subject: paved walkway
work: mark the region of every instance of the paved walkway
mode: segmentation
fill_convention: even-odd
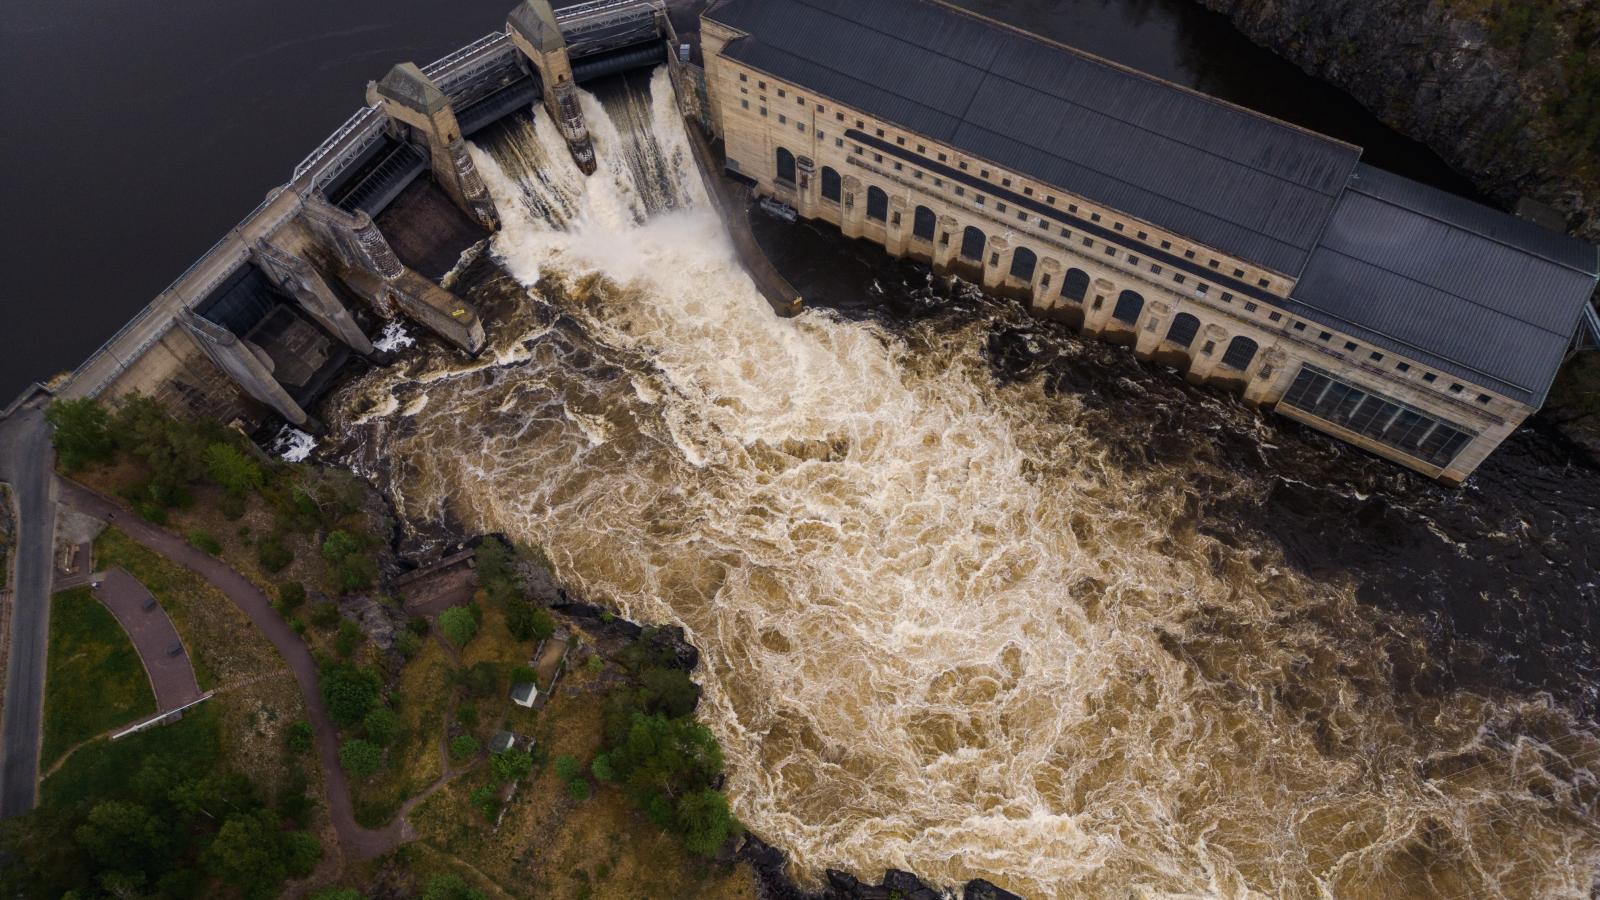
[[[247,579],[216,558],[197,550],[177,535],[143,521],[108,498],[72,481],[59,480],[60,500],[69,507],[115,525],[140,545],[198,574],[224,594],[268,638],[288,664],[300,688],[315,738],[315,745],[322,770],[331,819],[347,859],[365,860],[392,850],[405,840],[403,821],[398,818],[380,830],[365,829],[355,822],[347,777],[338,762],[338,734],[320,694],[317,665],[305,643],[273,609],[267,597]]]
[[[32,809],[36,801],[48,632],[55,524],[54,459],[50,430],[41,406],[20,408],[0,422],[0,479],[12,484],[19,508],[17,559],[3,710],[0,710],[0,817],[18,816]]]
[[[158,713],[166,713],[199,700],[202,695],[188,654],[169,616],[145,587],[126,571],[116,568],[105,573],[94,585],[94,594],[115,616],[131,640],[140,656],[154,691]]]

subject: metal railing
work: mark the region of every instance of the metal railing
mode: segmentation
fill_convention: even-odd
[[[555,11],[556,21],[564,33],[590,30],[633,21],[663,12],[665,8],[663,0],[593,0],[574,5]]]
[[[381,124],[385,117],[377,108],[368,106],[360,109],[295,167],[291,181],[298,183],[307,174],[318,168],[326,157],[342,142],[354,134]]]
[[[448,72],[468,60],[487,51],[500,51],[502,45],[509,45],[510,37],[506,31],[497,31],[486,35],[467,45],[420,68],[422,72],[432,78]]]

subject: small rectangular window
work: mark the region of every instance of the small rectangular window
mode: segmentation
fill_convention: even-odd
[[[1384,357],[1382,353],[1376,352],[1370,352],[1370,359],[1375,362],[1381,361]]]
[[[854,148],[854,153],[857,155],[864,155],[864,148],[860,145],[856,145]]]
[[[826,138],[826,134],[822,130],[817,130],[815,133],[817,140],[823,140]]]
[[[1299,331],[1306,331],[1306,322],[1296,321],[1293,325],[1294,330]]]
[[[1173,278],[1174,282],[1178,284],[1183,284],[1187,278],[1182,274],[1174,274]]]
[[[1116,250],[1115,247],[1108,245],[1104,249],[1106,255],[1114,258],[1116,254]]]
[[[1091,222],[1098,222],[1102,219],[1099,213],[1091,213],[1090,218]]]
[[[1002,178],[1002,185],[1005,187],[1011,187],[1011,179],[1007,178]]]
[[[835,138],[835,144],[837,148],[844,148],[844,142],[842,138]]]
[[[778,114],[778,120],[780,124],[787,124],[787,117],[783,114]]]
[[[1210,354],[1214,351],[1216,346],[1214,341],[1207,340],[1203,346],[1202,351],[1206,354]]]
[[[875,129],[876,136],[881,138],[885,136],[885,131],[881,128]]]
[[[748,82],[748,75],[744,73],[739,73],[739,80],[742,82]]]
[[[1231,303],[1234,298],[1233,294],[1229,292],[1223,292],[1220,298],[1223,302],[1227,303]]]
[[[1131,255],[1127,257],[1127,261],[1129,265],[1139,265],[1140,261],[1138,257]]]
[[[898,137],[897,135],[896,140],[897,145],[904,146],[906,142],[904,137]]]
[[[825,111],[823,104],[816,104],[816,112],[820,113],[824,113]]]
[[[1068,209],[1069,213],[1078,213],[1078,207],[1074,204],[1069,204]]]
[[[759,110],[759,114],[764,117],[768,115],[767,107],[763,106]]]
[[[1219,268],[1220,263],[1217,259],[1213,259],[1208,262],[1208,266],[1214,269]]]
[[[1269,320],[1275,322],[1280,321],[1282,317],[1279,312],[1274,311],[1269,314]]]
[[[1400,362],[1396,364],[1396,369],[1402,373],[1410,371],[1410,365],[1405,362]]]
[[[1486,394],[1479,394],[1477,398],[1477,402],[1481,404],[1487,404],[1491,401],[1491,397]]]
[[[836,112],[836,121],[843,122],[845,121],[845,117],[843,112]]]
[[[1033,196],[1033,190],[1030,185],[1029,187],[1024,187],[1023,192],[1025,196]]]
[[[1044,219],[1040,219],[1038,223],[1038,227],[1042,230],[1048,232],[1050,226],[1048,222]]]
[[[1195,258],[1195,252],[1191,249],[1189,250],[1185,250],[1183,255],[1187,259],[1191,259]]]
[[[801,134],[805,133],[805,127],[804,123],[796,122],[797,129]]]
[[[934,178],[934,186],[937,188],[943,188],[944,184],[941,178]]]
[[[1148,238],[1148,234],[1143,231],[1138,231],[1136,237],[1140,240],[1145,240]]]
[[[1150,269],[1151,273],[1157,275],[1161,274],[1163,270],[1161,265],[1155,264],[1151,264]]]
[[[1319,333],[1319,340],[1326,342],[1331,340],[1332,336],[1330,332],[1323,331]]]
[[[1113,225],[1114,230],[1119,232],[1123,231],[1124,227],[1123,223],[1119,222],[1115,222]]]
[[[1243,277],[1245,273],[1242,269],[1234,269],[1232,272],[1233,277],[1237,278],[1239,277]]]
[[[758,81],[758,88],[761,90],[766,90],[767,86],[766,82],[764,81]]]
[[[797,106],[804,106],[806,102],[803,97],[796,97],[797,102]]]
[[[1201,294],[1206,294],[1209,289],[1209,285],[1205,283],[1201,283],[1196,288],[1197,292]]]
[[[893,165],[894,171],[902,171],[903,167],[901,163],[895,162]]]
[[[981,206],[985,204],[985,197],[981,196],[976,196],[974,200],[975,204]]]
[[[1257,283],[1258,287],[1264,288],[1268,287],[1270,283],[1268,279],[1262,278],[1263,279],[1258,279]]]
[[[916,149],[917,154],[926,154],[926,146],[919,144]]]
[[[996,204],[996,211],[1001,213],[1006,212],[1007,206],[1004,202],[1000,202]]]
[[[1358,346],[1355,342],[1351,342],[1347,341],[1344,345],[1344,348],[1346,351],[1353,352],[1357,350]]]
[[[741,104],[742,108],[747,109],[749,108],[749,102],[746,98],[745,100],[741,100]]]
[[[1463,385],[1456,383],[1450,384],[1449,390],[1451,393],[1458,394],[1463,391]]]
[[[874,153],[874,162],[881,164],[884,160],[882,154]]]
[[[1258,307],[1256,303],[1250,302],[1245,303],[1245,310],[1252,313],[1257,311]]]
[[[924,176],[922,170],[914,170],[913,175],[914,179],[918,180],[922,180]]]
[[[938,161],[943,162],[947,160],[946,154],[942,153],[938,153],[937,156]]]
[[[1093,247],[1093,242],[1092,238],[1088,237],[1084,237],[1082,240],[1082,245],[1086,247]]]
[[[787,96],[785,89],[780,88],[777,92],[778,97],[782,98]]]
[[[1018,220],[1026,222],[1028,219],[1028,213],[1024,210],[1019,210],[1017,214]]]
[[[980,169],[980,177],[986,179],[990,176],[989,170],[985,169]]]
[[[1059,236],[1065,239],[1070,239],[1072,235],[1070,230],[1063,227],[1059,229]]]
[[[953,189],[956,196],[964,196],[964,187],[961,186],[957,186]]]
[[[1171,242],[1166,240],[1161,240],[1160,245],[1161,249],[1166,250],[1171,249]]]
[[[1425,382],[1430,383],[1434,382],[1437,377],[1435,373],[1429,372],[1423,375],[1422,377]]]
[[[855,126],[857,130],[865,129],[864,122],[858,118],[855,122]]]
[[[964,171],[968,169],[968,165],[966,161],[960,161],[958,164],[958,168]]]

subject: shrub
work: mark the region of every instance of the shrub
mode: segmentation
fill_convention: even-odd
[[[345,592],[365,589],[377,581],[377,562],[365,552],[365,542],[345,530],[335,530],[328,535],[321,548],[321,553],[330,565],[330,572],[336,585]]]
[[[212,555],[220,554],[222,547],[219,541],[207,532],[199,529],[189,532],[188,539],[189,543],[202,552]]]
[[[311,749],[313,742],[313,732],[309,722],[302,720],[292,724],[286,729],[285,736],[286,745],[293,752],[302,753]]]
[[[234,447],[224,443],[212,443],[203,451],[207,477],[224,490],[228,496],[243,497],[261,488],[264,481],[262,470],[256,462]]]
[[[311,623],[320,628],[332,628],[340,623],[341,617],[337,605],[331,601],[323,601],[312,606],[309,618]]]
[[[581,802],[589,798],[591,791],[590,785],[584,779],[578,778],[567,782],[567,790],[568,794],[573,800]]]
[[[582,773],[582,766],[574,755],[564,754],[554,758],[554,770],[558,778],[564,781],[569,781],[580,777]]]
[[[474,729],[478,726],[479,718],[478,711],[475,705],[471,704],[461,704],[457,709],[456,717],[457,721],[463,728],[470,729]]]
[[[379,746],[388,746],[398,735],[400,724],[397,714],[386,706],[373,707],[363,719],[363,728],[367,739]]]
[[[352,726],[364,718],[377,701],[380,683],[378,676],[369,670],[358,668],[347,663],[339,663],[324,667],[321,673],[321,691],[331,717],[335,723],[343,727]]]
[[[604,662],[599,655],[591,655],[585,664],[587,669],[592,673],[598,674],[604,670]]]
[[[679,798],[676,807],[676,824],[686,847],[693,852],[709,856],[717,851],[736,827],[725,796],[718,791],[706,789],[689,793]]]
[[[452,739],[449,744],[449,751],[452,759],[459,761],[467,759],[477,754],[481,748],[479,743],[472,735],[463,734]]]
[[[348,657],[353,654],[363,636],[361,631],[354,621],[346,619],[340,621],[334,646],[337,654],[342,657]]]
[[[438,626],[445,637],[458,647],[464,647],[476,633],[478,624],[469,609],[457,606],[446,610],[438,617]]]
[[[490,759],[490,771],[497,783],[504,783],[523,778],[531,772],[533,762],[532,758],[527,752],[514,748],[492,755]]]
[[[366,777],[376,772],[382,765],[382,749],[376,744],[364,739],[357,738],[344,741],[339,750],[339,759],[344,768],[356,777]]]
[[[407,625],[409,631],[419,637],[425,637],[429,632],[430,628],[427,618],[418,616],[409,619]]]
[[[510,672],[510,681],[514,684],[528,682],[534,682],[536,679],[536,674],[533,669],[525,665],[513,666]]]
[[[452,874],[437,874],[430,877],[421,900],[486,900],[482,892],[470,887],[459,876]]]
[[[291,612],[303,604],[307,597],[305,589],[302,583],[297,581],[289,581],[279,585],[278,592],[280,606],[284,612]]]
[[[406,660],[412,659],[421,649],[421,639],[409,631],[403,631],[398,634],[394,645],[397,652]]]
[[[473,791],[469,798],[469,802],[482,813],[486,820],[493,822],[499,814],[500,806],[494,787],[487,785],[483,785]]]
[[[611,766],[609,755],[600,752],[592,761],[590,769],[596,779],[603,782],[610,782],[615,780],[615,774]]]
[[[259,564],[269,573],[276,573],[287,567],[294,560],[294,553],[283,542],[280,536],[275,534],[263,538],[257,545],[257,555]]]
[[[480,699],[492,697],[498,692],[499,686],[498,669],[492,662],[481,661],[460,671],[458,677],[470,696]]]
[[[115,454],[116,445],[112,435],[110,413],[99,403],[90,397],[76,400],[56,400],[46,409],[45,418],[54,429],[52,440],[62,467],[68,471],[76,471],[87,465],[111,461]]]

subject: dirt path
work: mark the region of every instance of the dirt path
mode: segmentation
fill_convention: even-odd
[[[380,830],[367,829],[355,823],[348,780],[338,760],[338,735],[320,694],[317,665],[305,643],[275,611],[267,597],[247,579],[216,558],[199,551],[177,535],[143,521],[108,498],[67,479],[59,479],[59,493],[62,504],[117,526],[142,546],[200,575],[225,595],[267,637],[287,663],[300,688],[314,735],[332,822],[346,859],[364,860],[386,853],[406,840],[404,819],[399,817]]]

